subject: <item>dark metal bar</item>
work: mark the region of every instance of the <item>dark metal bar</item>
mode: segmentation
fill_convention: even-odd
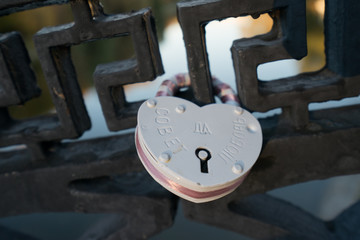
[[[21,36],[18,32],[11,32],[0,35],[0,76],[1,80],[0,89],[0,107],[6,107],[12,105],[22,104],[32,98],[40,95],[40,89],[37,87],[35,75],[30,66],[30,60],[28,54]]]
[[[325,5],[326,7],[324,23],[325,27],[325,37],[326,56],[327,68],[340,75],[346,77],[352,77],[360,74],[359,61],[360,63],[360,54],[359,47],[360,42],[359,31],[353,31],[357,29],[360,23],[360,18],[356,17],[358,12],[360,11],[360,2],[355,0],[344,1],[338,0],[333,1],[325,0],[326,4]]]
[[[134,139],[133,133],[131,134],[73,143],[59,144],[52,147],[46,162],[39,162],[35,165],[29,161],[14,161],[10,164],[10,159],[26,159],[28,156],[26,152],[15,152],[11,154],[0,153],[1,164],[0,191],[4,193],[0,211],[3,216],[18,214],[22,214],[33,211],[73,211],[77,210],[78,201],[85,201],[80,211],[93,212],[109,210],[116,211],[123,208],[120,201],[129,194],[115,196],[107,191],[96,194],[98,181],[93,182],[81,179],[95,179],[99,177],[109,177],[115,174],[123,174],[144,170],[135,152]],[[313,127],[300,133],[287,128],[278,128],[277,117],[261,120],[266,143],[259,159],[244,183],[231,195],[242,197],[257,193],[262,193],[272,189],[311,180],[328,178],[333,176],[360,173],[360,165],[358,151],[360,131],[360,124],[358,120],[360,116],[360,108],[356,106],[333,110],[326,110],[311,112],[311,119]],[[155,182],[150,179],[144,182],[144,186],[153,186],[153,184],[161,189]],[[38,195],[29,195],[29,192],[44,192],[44,199]],[[12,199],[25,199],[14,207]],[[105,179],[103,183],[105,187],[112,182]],[[118,189],[122,189],[120,181],[113,186],[119,185]],[[105,200],[102,204],[95,196]],[[53,199],[49,205],[48,199]],[[114,201],[114,206],[108,203]],[[36,185],[32,180],[37,179]],[[64,199],[68,199],[65,206]],[[87,199],[87,194],[92,197]],[[79,193],[85,191],[84,195]],[[131,191],[130,187],[126,191]]]
[[[15,13],[21,11],[32,9],[45,6],[57,4],[64,4],[69,2],[69,0],[2,0],[0,3],[0,16]]]

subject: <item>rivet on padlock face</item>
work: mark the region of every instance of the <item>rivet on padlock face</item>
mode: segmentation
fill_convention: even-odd
[[[195,202],[204,202],[217,199],[233,191],[243,181],[259,155],[262,144],[262,136],[260,124],[249,112],[235,105],[223,104],[212,104],[200,107],[186,100],[169,96],[162,96],[150,99],[141,105],[138,114],[138,126],[136,130],[136,145],[139,156],[143,164],[152,177],[171,192],[185,199]],[[170,93],[176,90],[161,88],[163,92]],[[225,95],[221,97],[231,101],[235,98]],[[138,127],[143,125],[147,127]]]

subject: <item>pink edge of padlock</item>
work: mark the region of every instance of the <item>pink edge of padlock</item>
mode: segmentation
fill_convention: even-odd
[[[141,159],[144,166],[150,175],[160,184],[168,190],[172,192],[177,195],[179,195],[186,199],[196,203],[206,202],[217,199],[234,191],[244,180],[249,172],[241,177],[240,179],[231,185],[224,188],[213,191],[203,192],[195,191],[188,188],[184,187],[169,179],[156,169],[156,168],[147,157],[142,148],[139,141],[138,136],[138,132],[136,128],[135,139],[137,152]]]

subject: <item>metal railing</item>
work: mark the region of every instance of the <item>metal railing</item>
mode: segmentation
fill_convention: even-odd
[[[42,29],[33,37],[41,66],[56,110],[54,114],[19,120],[13,119],[8,112],[7,107],[26,102],[40,94],[25,45],[19,32],[1,33],[0,41],[0,147],[23,145],[27,147],[0,152],[0,213],[1,217],[37,212],[80,212],[123,213],[125,217],[110,220],[120,228],[111,228],[99,235],[98,239],[143,239],[171,226],[179,199],[162,188],[147,175],[136,154],[133,133],[75,142],[64,142],[60,140],[78,137],[91,126],[70,53],[71,46],[107,38],[131,36],[136,58],[99,65],[94,72],[94,81],[108,128],[113,131],[131,128],[136,125],[136,113],[140,102],[128,102],[125,97],[123,85],[149,81],[164,73],[152,13],[149,8],[122,14],[105,15],[98,0],[48,0],[14,0],[0,2],[0,14],[5,15],[53,4],[67,4],[71,6],[74,23]],[[345,239],[358,236],[360,205],[356,204],[328,224],[288,203],[263,194],[271,189],[307,181],[360,172],[360,105],[309,112],[307,104],[358,96],[360,92],[360,32],[356,30],[360,22],[358,0],[326,0],[324,24],[325,28],[326,66],[318,71],[266,82],[257,79],[257,68],[260,64],[283,59],[299,59],[307,55],[305,0],[194,0],[179,2],[177,7],[178,19],[183,32],[192,87],[188,94],[191,100],[201,105],[214,101],[211,85],[211,75],[205,41],[205,25],[211,21],[232,17],[269,13],[274,22],[272,30],[266,34],[234,41],[231,49],[239,98],[247,109],[263,112],[276,108],[282,108],[282,114],[260,120],[264,135],[264,145],[260,158],[244,183],[233,193],[219,200],[204,204],[195,204],[182,200],[184,212],[188,218],[261,239]]]

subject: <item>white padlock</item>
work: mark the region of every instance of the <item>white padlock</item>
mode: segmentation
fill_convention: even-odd
[[[141,105],[138,112],[138,123],[135,137],[138,154],[143,164],[152,177],[164,187],[175,194],[183,198],[196,203],[211,201],[226,195],[233,191],[241,184],[259,156],[262,144],[262,132],[258,120],[247,111],[237,106],[226,104],[212,104],[200,107],[186,100],[170,96],[160,96],[148,100]],[[168,86],[167,88],[161,87],[157,95],[172,95],[177,88],[189,85],[189,81],[179,81],[179,79],[188,79],[188,75],[178,75],[171,81],[173,85],[168,83],[161,86]],[[229,92],[228,86],[218,81],[215,90],[222,99],[232,103],[237,101]]]

